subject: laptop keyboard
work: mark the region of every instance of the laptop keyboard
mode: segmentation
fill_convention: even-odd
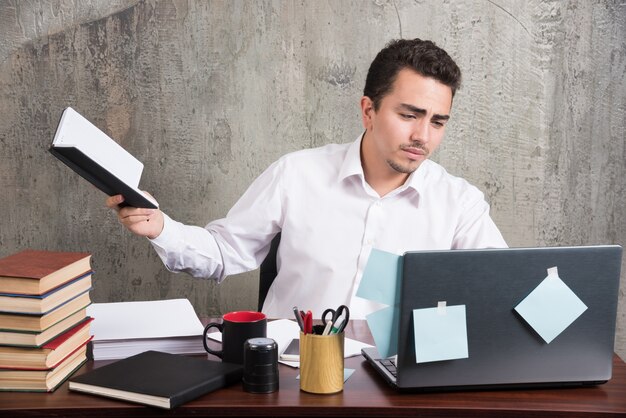
[[[395,377],[397,377],[397,372],[396,365],[394,361],[390,359],[379,359],[381,360],[377,360]]]

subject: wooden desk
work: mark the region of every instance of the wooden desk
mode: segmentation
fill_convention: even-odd
[[[168,411],[69,391],[67,382],[52,394],[30,393],[0,393],[0,416],[128,417],[177,416],[354,416],[364,417],[375,416],[468,417],[626,417],[626,364],[615,355],[614,361],[613,378],[608,384],[590,388],[467,392],[424,394],[400,394],[391,389],[360,356],[346,359],[346,367],[356,369],[342,393],[333,395],[313,395],[299,391],[298,370],[280,365],[280,391],[266,395],[245,393],[238,384],[203,396],[172,411]],[[372,341],[365,321],[353,321],[346,334],[362,341]],[[88,362],[78,373],[92,369],[105,362]]]

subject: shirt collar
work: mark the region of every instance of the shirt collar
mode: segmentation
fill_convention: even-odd
[[[364,174],[363,169],[361,163],[360,153],[361,143],[364,133],[363,133],[349,146],[340,170],[339,173],[339,180],[342,181],[347,178],[353,176],[360,176],[364,180]]]
[[[424,182],[432,163],[429,159],[425,159],[420,165],[408,178],[405,183],[402,187],[411,188],[418,192],[419,192],[423,186]]]
[[[349,177],[354,176],[360,177],[361,181],[365,183],[364,173],[362,168],[360,152],[362,138],[363,140],[364,132],[349,146],[340,170],[339,173],[339,180],[342,181]],[[419,192],[432,162],[429,160],[425,160],[407,179],[403,185],[399,187],[398,192],[411,188],[418,192]]]

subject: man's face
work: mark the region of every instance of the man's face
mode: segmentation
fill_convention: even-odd
[[[416,170],[422,162],[432,154],[442,141],[452,105],[452,93],[451,88],[432,78],[425,77],[409,69],[403,69],[398,74],[391,90],[382,100],[378,110],[374,110],[373,103],[368,97],[363,97],[361,101],[363,123],[367,131],[363,146],[364,162],[370,166],[366,168],[380,172],[385,175],[409,174]]]

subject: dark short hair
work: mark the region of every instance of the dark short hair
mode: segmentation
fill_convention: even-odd
[[[363,95],[371,99],[374,105],[374,110],[378,109],[381,101],[391,90],[398,73],[403,69],[408,68],[425,77],[432,77],[452,89],[452,98],[461,83],[461,71],[452,58],[442,49],[438,47],[431,41],[416,38],[411,40],[405,39],[392,40],[380,51],[370,65],[367,76]]]

